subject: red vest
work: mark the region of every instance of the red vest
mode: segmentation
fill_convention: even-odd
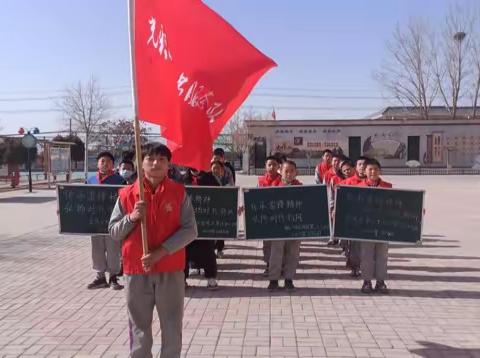
[[[327,164],[327,163],[323,161],[317,165],[316,169],[319,174],[319,175],[323,182],[325,181],[325,177],[326,173],[330,170],[331,166],[331,164]]]
[[[275,176],[272,176],[268,174],[265,174],[265,175],[258,178],[258,186],[261,187],[279,186],[282,178],[280,174],[276,174]]]
[[[392,184],[384,181],[381,179],[379,179],[377,183],[374,183],[372,182],[367,179],[364,180],[357,185],[360,186],[375,187],[388,188],[392,188]]]
[[[364,180],[359,177],[358,178],[358,174],[355,174],[355,175],[346,179],[341,182],[340,181],[340,185],[348,185],[355,186],[360,184],[360,183]]]
[[[330,184],[334,176],[336,176],[336,172],[332,171],[331,167],[325,174],[324,179],[324,184]]]
[[[181,224],[181,209],[185,194],[185,190],[184,186],[175,182],[166,177],[163,182],[159,185],[154,194],[148,181],[144,181],[146,209],[146,222],[149,252],[150,252],[160,247],[162,243],[166,240],[179,229]],[[141,226],[139,222],[128,236],[122,243],[122,252],[124,271],[127,274],[143,274],[147,273],[143,269],[141,259],[143,253],[141,235]],[[184,270],[185,262],[185,248],[164,257],[154,264],[149,273],[170,272],[180,271]],[[132,212],[136,201],[139,201],[138,180],[135,183],[119,190],[120,203],[126,215]]]

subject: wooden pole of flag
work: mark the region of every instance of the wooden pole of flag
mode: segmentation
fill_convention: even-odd
[[[136,83],[135,78],[135,64],[134,49],[135,31],[134,33],[135,25],[135,0],[127,0],[128,6],[129,29],[130,41],[129,40],[130,48],[131,70],[132,92],[132,100],[134,112],[134,123],[135,145],[136,160],[137,176],[137,180],[139,188],[139,199],[144,202],[144,190],[142,162],[141,140],[140,133],[140,126],[137,109]],[[146,218],[141,219],[141,233],[142,239],[143,255],[149,254],[147,237]]]
[[[139,189],[139,196],[141,201],[144,201],[144,193],[143,176],[144,178],[142,167],[142,161],[143,163],[142,156],[141,145],[140,128],[140,124],[137,116],[136,115],[134,120],[135,142],[135,147],[136,159],[137,171],[138,175],[137,177]],[[145,256],[148,252],[147,230],[146,225],[146,217],[143,217],[141,223],[141,229],[142,241],[143,253]]]

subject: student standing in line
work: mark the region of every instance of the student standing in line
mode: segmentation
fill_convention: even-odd
[[[337,154],[333,154],[332,159],[332,165],[329,171],[325,175],[325,183],[327,187],[327,191],[330,209],[331,216],[331,220],[333,220],[333,210],[334,198],[335,194],[334,191],[335,183],[337,183],[344,179],[341,169],[340,164],[348,160],[345,156]],[[336,246],[339,244],[339,240],[335,237],[331,237],[327,243],[327,246]]]
[[[96,278],[86,287],[89,289],[106,288],[110,287],[115,290],[120,290],[124,287],[118,283],[118,277],[121,272],[121,248],[119,243],[115,241],[108,235],[92,235],[91,240],[92,256],[93,268],[96,272]],[[96,175],[89,178],[86,184],[124,185],[126,181],[119,175],[114,173],[114,155],[107,151],[103,151],[97,155],[97,171]],[[109,274],[109,281],[107,282],[105,274],[107,271]]]
[[[361,242],[361,274],[364,281],[361,291],[366,294],[371,293],[374,291],[384,294],[389,293],[385,281],[387,277],[388,251],[389,243],[379,242]],[[367,187],[392,188],[392,184],[389,183],[382,180],[380,176],[381,170],[381,164],[375,159],[369,159],[365,161],[365,167],[366,179],[359,184],[359,186]],[[372,287],[372,279],[376,279],[376,284],[374,290]]]
[[[225,155],[225,151],[221,148],[216,148],[213,153],[213,156],[212,161],[219,161],[223,163],[225,167],[225,176],[227,177],[228,181],[231,185],[235,185],[236,179],[236,175],[234,167],[229,161],[226,161]]]
[[[299,261],[299,255],[301,240],[274,240],[269,242],[271,243],[271,249],[269,263],[269,281],[268,290],[272,291],[279,289],[279,284],[278,282],[283,272],[284,280],[284,288],[290,291],[294,290],[295,288],[293,281]],[[296,178],[297,173],[296,162],[287,159],[282,165],[282,180],[279,186],[296,185],[303,185]]]
[[[361,247],[361,242],[356,240],[349,240],[347,250],[347,267],[351,269],[351,277],[360,277]],[[355,163],[355,174],[341,182],[339,185],[352,186],[359,185],[362,181],[366,179],[365,172],[365,163],[368,158],[364,157],[359,157]]]
[[[265,168],[265,175],[258,177],[258,186],[261,187],[279,186],[281,184],[282,178],[278,171],[280,167],[279,162],[277,157],[273,156],[266,157]],[[266,264],[266,268],[264,272],[264,276],[268,276],[269,271],[270,251],[270,241],[263,241],[263,259]]]
[[[200,239],[192,242],[186,247],[187,258],[184,272],[186,280],[189,277],[190,263],[194,264],[196,269],[204,269],[205,277],[207,280],[207,288],[213,290],[218,288],[217,277],[217,259],[218,255],[215,254],[216,242],[215,240],[204,240]],[[211,172],[203,172],[201,176],[198,178],[197,185],[202,186],[224,186],[223,183],[226,183],[224,179],[224,165],[219,161],[213,161],[211,164]]]
[[[315,170],[315,182],[316,184],[320,184],[324,183],[324,179],[326,174],[330,169],[332,165],[332,151],[328,149],[326,149],[323,153],[322,157],[322,161],[318,164]]]

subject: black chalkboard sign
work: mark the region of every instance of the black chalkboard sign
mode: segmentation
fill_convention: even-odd
[[[217,187],[195,186],[189,186],[185,188],[190,198],[195,211],[195,215],[199,239],[237,239],[237,229],[238,217],[237,213],[238,207],[238,187]]]
[[[419,191],[363,187],[345,186],[338,186],[336,192],[335,216],[334,225],[334,237],[370,241],[413,243],[420,243],[421,239],[423,212],[424,191]]]
[[[292,186],[261,188],[244,189],[245,221],[245,233],[246,239],[314,239],[330,237],[330,223],[326,185],[313,185],[311,186]]]
[[[108,224],[118,196],[118,190],[123,186],[111,185],[66,184],[57,186],[57,198],[60,233],[69,234],[108,234]]]

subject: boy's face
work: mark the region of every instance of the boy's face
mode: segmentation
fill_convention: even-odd
[[[120,167],[119,168],[120,173],[121,171],[125,171],[125,170],[133,172],[134,170],[133,166],[129,163],[121,163]]]
[[[330,164],[332,161],[332,154],[327,152],[323,154],[323,159],[326,163]]]
[[[212,174],[219,178],[223,177],[224,173],[224,168],[218,164],[212,164],[211,168],[212,172]]]
[[[166,177],[168,172],[170,163],[167,157],[160,155],[146,155],[143,160],[142,167],[147,178],[151,178],[155,179],[162,180]]]
[[[371,164],[366,166],[366,175],[368,180],[373,181],[377,181],[380,177],[380,169],[377,165],[373,165]]]
[[[281,174],[283,179],[286,183],[290,183],[296,178],[297,172],[296,167],[293,165],[288,163],[284,163],[286,164],[283,164],[281,170]]]
[[[97,165],[98,170],[101,174],[105,174],[113,170],[114,166],[114,164],[110,157],[105,156],[98,158]]]
[[[358,160],[356,164],[356,171],[360,177],[364,177],[365,175],[365,160]]]
[[[212,159],[212,161],[218,161],[222,163],[224,163],[225,159],[223,156],[219,155],[214,155]]]
[[[343,165],[341,168],[342,173],[346,178],[350,177],[354,174],[353,167],[349,165]]]
[[[339,168],[340,160],[338,157],[333,157],[331,162],[332,166],[335,171]]]
[[[266,161],[266,169],[267,173],[272,174],[270,175],[276,174],[279,168],[278,162],[274,160],[270,159]]]

